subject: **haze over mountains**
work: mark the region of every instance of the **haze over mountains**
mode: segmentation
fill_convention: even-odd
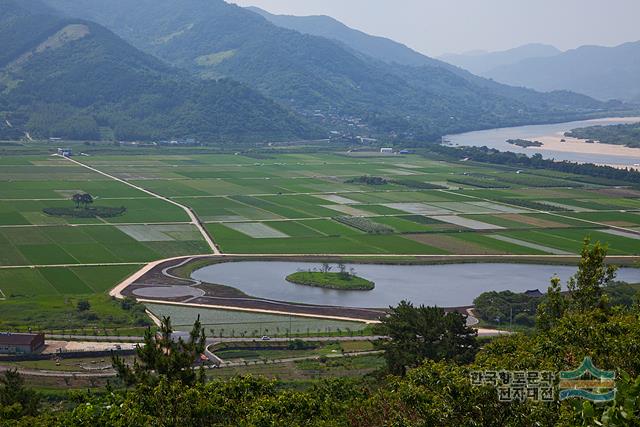
[[[613,47],[591,46],[584,46],[552,56],[523,59],[517,62],[501,66],[481,74],[485,76],[507,84],[524,86],[544,91],[564,89],[582,93],[601,100],[615,99],[640,102],[640,41],[627,43]]]
[[[564,52],[551,45],[533,43],[502,51],[492,52],[478,51],[459,54],[447,54],[434,59],[426,56],[390,39],[372,36],[351,28],[328,16],[303,16],[275,15],[256,7],[248,7],[276,25],[304,33],[334,39],[357,51],[389,63],[417,66],[441,66],[468,78],[447,65],[451,64],[475,74],[509,85],[530,88],[541,91],[567,90],[588,95],[604,101],[615,99],[630,101],[640,101],[640,43],[628,43],[614,48],[587,46]]]
[[[310,138],[325,137],[331,129],[367,135],[388,135],[420,140],[433,140],[446,133],[485,128],[576,119],[591,116],[616,107],[579,94],[563,91],[544,93],[500,84],[414,51],[401,44],[355,31],[328,17],[278,19],[217,0],[46,0],[47,6],[37,0],[1,0],[0,37],[3,47],[0,57],[0,114],[7,120],[0,129],[3,134],[28,131],[39,137],[56,136],[84,139],[163,139],[192,137],[206,140]],[[279,19],[282,27],[270,22]]]
[[[544,58],[557,55],[563,52],[553,46],[542,44],[529,44],[503,51],[490,52],[482,51],[476,51],[460,54],[446,54],[439,57],[438,59],[465,69],[475,74],[485,76],[498,67],[507,66],[525,60],[533,58]]]
[[[253,12],[218,0],[142,0],[133,2],[125,0],[48,0],[48,4],[70,15],[99,22],[140,49],[204,78],[228,77],[242,82],[302,114],[312,117],[324,117],[326,126],[330,129],[350,121],[363,124],[374,132],[391,132],[415,138],[433,138],[448,132],[490,127],[575,118],[606,106],[587,97],[570,94],[543,94],[507,87],[458,73],[441,66],[413,67],[381,61],[336,41],[279,27]]]

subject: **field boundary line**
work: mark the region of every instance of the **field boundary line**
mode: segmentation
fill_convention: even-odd
[[[114,180],[164,201],[180,208],[185,211],[190,219],[192,224],[197,227],[200,233],[212,251],[214,255],[221,255],[220,251],[209,234],[205,229],[201,222],[192,209],[175,201],[129,182],[113,175],[107,173],[66,156],[59,156],[75,164]]]
[[[99,267],[122,266],[139,266],[144,265],[148,262],[123,262],[119,263],[108,263],[68,264],[49,264],[27,265],[0,266],[0,270],[17,269],[32,268],[30,269],[51,268],[71,268],[94,267]]]

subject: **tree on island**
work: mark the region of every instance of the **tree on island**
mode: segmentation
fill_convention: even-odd
[[[329,263],[325,262],[321,264],[320,271],[325,274],[329,273],[332,269],[332,268]]]
[[[341,262],[338,266],[339,272],[339,277],[344,280],[350,280],[352,277],[352,275],[347,271],[346,266],[342,263]],[[354,276],[356,275],[354,274],[353,274]]]

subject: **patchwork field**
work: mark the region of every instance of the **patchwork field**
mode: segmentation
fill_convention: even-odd
[[[640,190],[621,186],[618,182],[591,184],[589,178],[536,170],[513,170],[507,167],[435,161],[419,156],[351,156],[338,153],[266,155],[259,159],[238,155],[223,154],[119,156],[94,156],[78,158],[83,163],[155,194],[146,193],[57,157],[16,157],[2,163],[0,198],[0,265],[41,265],[142,262],[169,256],[208,253],[206,245],[182,208],[154,196],[159,194],[194,210],[223,252],[243,254],[492,254],[559,255],[576,254],[585,235],[609,244],[612,255],[639,255],[637,229],[640,225]],[[69,207],[71,194],[89,192],[101,206],[127,207],[124,215],[112,218],[82,218],[50,217],[43,212],[44,207]],[[357,178],[365,175],[382,177],[381,185],[367,185]]]
[[[464,162],[444,162],[415,155],[389,156],[337,153],[266,154],[255,158],[238,154],[181,154],[180,148],[164,154],[161,149],[144,155],[103,155],[79,156],[74,159],[117,178],[113,179],[56,156],[0,156],[0,304],[8,304],[12,298],[43,296],[59,297],[104,292],[144,263],[175,256],[205,254],[212,252],[183,208],[161,198],[167,198],[193,211],[224,254],[464,255],[558,255],[577,254],[586,235],[609,245],[611,255],[640,255],[640,190],[617,182],[539,170],[523,170]],[[77,193],[92,194],[95,206],[127,208],[124,214],[110,218],[57,217],[45,214],[44,208],[73,208],[72,196]],[[353,180],[368,175],[382,178],[377,185],[367,185],[365,180]]]

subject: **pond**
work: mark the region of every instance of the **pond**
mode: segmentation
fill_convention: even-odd
[[[532,155],[539,152],[543,157],[582,163],[604,164],[625,167],[637,167],[640,163],[640,149],[608,144],[588,143],[575,139],[564,137],[564,133],[577,128],[601,125],[610,125],[630,123],[636,123],[640,121],[638,117],[612,118],[588,120],[554,124],[525,126],[493,129],[446,136],[444,139],[453,145],[464,146],[485,146],[502,151],[508,151]],[[508,139],[520,139],[543,142],[544,146],[524,148],[507,143]]]
[[[519,292],[536,289],[545,292],[551,277],[558,275],[564,282],[577,271],[575,267],[542,265],[486,263],[477,264],[407,265],[348,264],[346,268],[354,268],[357,275],[375,282],[375,289],[371,291],[342,291],[317,288],[293,284],[286,281],[285,277],[296,271],[320,268],[318,263],[254,261],[218,263],[199,269],[192,274],[192,279],[233,287],[253,297],[281,301],[321,305],[369,308],[379,308],[394,305],[405,299],[417,304],[434,305],[445,307],[468,306],[482,292],[493,290],[497,291],[508,290]],[[621,269],[618,273],[618,279],[632,283],[640,283],[640,269]]]

